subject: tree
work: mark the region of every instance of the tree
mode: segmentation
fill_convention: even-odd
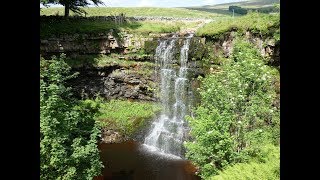
[[[65,86],[65,82],[76,75],[70,75],[71,68],[64,61],[64,54],[59,58],[53,57],[52,60],[47,60],[41,59],[40,64],[40,180],[54,180],[58,179],[62,180],[73,179],[78,180],[87,179],[91,179],[95,176],[99,175],[103,166],[100,160],[99,153],[97,146],[98,137],[100,133],[99,125],[95,122],[94,118],[99,109],[98,105],[87,101],[82,101],[72,98],[70,88]]]
[[[68,17],[69,15],[70,10],[76,13],[82,14],[80,13],[85,13],[85,11],[79,7],[84,7],[89,5],[90,3],[89,4],[88,0],[40,0],[40,3],[44,5],[51,4],[60,4],[64,6],[65,8],[65,17]],[[98,6],[99,4],[103,5],[104,3],[100,0],[91,0],[94,4]]]
[[[248,13],[248,10],[244,8],[237,6],[229,6],[229,11],[233,12],[231,11],[235,10],[233,11],[238,14],[242,14],[243,15]]]

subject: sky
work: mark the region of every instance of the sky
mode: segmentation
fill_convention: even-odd
[[[109,7],[180,7],[197,6],[210,5],[226,3],[244,1],[242,0],[102,0],[108,8]],[[60,7],[62,5],[54,5],[50,7],[56,7],[56,6]]]

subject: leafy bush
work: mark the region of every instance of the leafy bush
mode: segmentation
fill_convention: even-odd
[[[91,179],[95,176],[99,175],[103,166],[100,160],[97,144],[98,137],[100,133],[100,130],[94,119],[95,116],[98,112],[98,107],[88,102],[81,102],[71,98],[70,88],[65,86],[65,81],[76,76],[70,74],[70,67],[64,62],[65,56],[63,55],[59,58],[53,57],[52,60],[47,60],[41,59],[40,64],[40,179],[48,180],[63,179]]]
[[[201,61],[202,61],[203,68],[206,72],[207,71],[211,68],[215,67],[219,67],[219,65],[222,65],[225,60],[223,53],[223,50],[214,50],[215,44],[214,42],[210,41],[209,41],[205,43],[205,54]]]
[[[195,140],[191,142],[186,142],[185,145],[187,149],[186,157],[193,162],[198,166],[201,167],[201,177],[205,178],[217,173],[217,170],[222,168],[230,162],[234,153],[233,146],[233,139],[229,132],[230,117],[226,116],[222,116],[213,108],[207,108],[201,105],[196,111],[197,118],[192,118],[188,117],[190,124],[191,129],[191,133]]]
[[[191,134],[194,139],[185,143],[187,150],[186,157],[200,167],[200,173],[201,177],[206,178],[218,173],[218,171],[230,164],[244,162],[249,160],[256,156],[260,153],[258,142],[269,143],[270,141],[276,145],[279,140],[279,109],[273,106],[273,101],[277,98],[274,83],[273,81],[279,77],[279,72],[275,69],[264,64],[264,61],[256,48],[254,48],[252,44],[236,38],[233,53],[230,58],[223,62],[220,71],[212,73],[202,80],[202,85],[199,91],[201,98],[201,104],[195,111],[196,117],[187,117],[191,128]]]

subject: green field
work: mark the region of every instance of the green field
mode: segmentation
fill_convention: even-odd
[[[112,21],[99,20],[81,19],[71,19],[73,20],[62,18],[51,18],[48,20],[40,20],[40,38],[46,38],[54,36],[58,36],[68,34],[82,34],[87,33],[92,34],[109,32],[112,28],[116,33],[123,31],[134,34],[141,35],[148,35],[151,33],[166,33],[177,32],[181,30],[186,28],[190,28],[194,27],[202,22],[199,21],[138,21],[128,22],[121,24],[117,24]]]
[[[123,13],[127,16],[137,16],[160,17],[169,17],[192,18],[213,18],[222,16],[226,16],[223,14],[217,13],[207,12],[196,10],[192,10],[184,8],[151,8],[147,7],[135,8],[131,8],[109,7],[85,7],[87,8],[82,8],[87,12],[87,16],[104,16],[117,15],[121,13]],[[64,8],[45,8],[41,9],[40,15],[63,15],[64,13]],[[70,15],[76,15],[72,12],[70,12]]]

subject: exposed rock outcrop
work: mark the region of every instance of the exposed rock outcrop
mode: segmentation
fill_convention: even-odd
[[[154,82],[153,74],[145,74],[145,76],[136,71],[135,72],[133,67],[129,67],[127,68],[123,67],[117,66],[110,66],[101,68],[95,67],[84,67],[78,68],[73,70],[80,73],[78,77],[74,79],[69,82],[73,89],[76,95],[80,96],[91,97],[98,95],[107,99],[130,99],[150,101],[156,101],[156,97],[153,91],[156,85]],[[142,70],[147,72],[149,71],[147,69]],[[151,72],[154,69],[150,69]]]
[[[140,56],[121,56],[122,59],[130,60],[132,61],[127,63],[122,60],[122,64],[115,63],[112,65],[107,65],[103,67],[99,67],[89,64],[81,66],[82,67],[73,68],[73,71],[80,73],[78,77],[69,81],[69,83],[73,88],[75,96],[93,97],[98,95],[107,99],[127,99],[149,101],[157,101],[158,95],[157,90],[160,88],[158,83],[159,79],[155,74],[156,64],[154,63],[155,57],[152,55]],[[191,76],[196,77],[200,75],[203,76],[202,65],[201,61],[205,53],[204,41],[201,37],[196,37],[191,39],[188,62],[188,67],[191,68],[190,73]],[[175,57],[172,61],[172,65],[178,67],[180,60],[180,50],[183,45],[183,37],[178,37],[180,38],[176,41],[174,54]],[[155,51],[158,43],[157,41],[149,41],[149,51]]]
[[[117,37],[116,34],[112,32],[101,33],[97,34],[82,34],[64,35],[60,37],[53,37],[45,39],[40,39],[40,52],[43,56],[56,54],[60,53],[73,54],[108,54],[112,52],[119,53],[123,53],[134,52],[144,47],[146,41],[154,41],[154,38],[149,38],[137,36],[130,34],[123,34],[122,37]]]
[[[112,129],[104,128],[103,127],[101,134],[100,144],[101,143],[120,143],[125,141],[126,139],[124,135],[122,135],[118,132]]]
[[[276,42],[272,37],[262,37],[256,34],[250,33],[252,32],[247,31],[245,34],[245,38],[256,46],[259,50],[262,56],[267,58],[268,60],[268,64],[274,66],[281,68],[280,67],[280,41]],[[212,40],[210,41],[214,42],[214,46],[213,48],[216,55],[220,51],[224,52],[223,53],[224,57],[228,57],[230,56],[233,49],[235,35],[235,31],[232,31],[220,36],[220,38]]]

